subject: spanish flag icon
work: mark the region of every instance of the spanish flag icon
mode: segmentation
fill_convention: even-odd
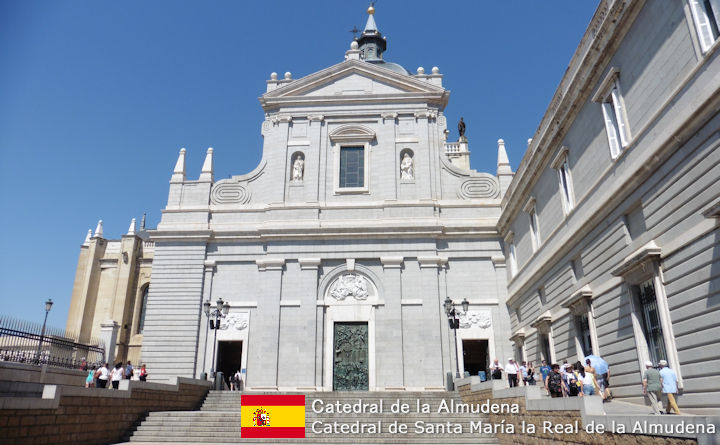
[[[241,395],[241,438],[305,438],[305,395]]]

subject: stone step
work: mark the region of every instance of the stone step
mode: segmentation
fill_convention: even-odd
[[[321,438],[312,438],[312,442],[307,439],[232,439],[224,440],[211,437],[192,441],[179,441],[175,438],[157,438],[149,439],[143,438],[125,437],[124,440],[128,443],[139,445],[150,445],[160,443],[171,443],[178,445],[219,444],[232,443],[244,445],[275,444],[296,444],[299,442],[318,444],[353,444],[358,442],[351,439]],[[439,444],[438,440],[431,437],[404,438],[400,436],[396,436],[392,438],[371,438],[363,439],[362,444]],[[444,438],[441,443],[446,444],[499,444],[498,440],[493,438],[477,437],[469,438]]]

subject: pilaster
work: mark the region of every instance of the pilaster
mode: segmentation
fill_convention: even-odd
[[[376,311],[376,354],[378,367],[376,371],[378,387],[396,390],[404,388],[405,383],[403,365],[405,358],[402,353],[403,349],[402,309],[401,302],[403,293],[402,288],[401,274],[403,263],[403,257],[399,256],[380,257],[383,268],[384,295],[385,305]]]

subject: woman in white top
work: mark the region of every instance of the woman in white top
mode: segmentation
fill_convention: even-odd
[[[114,389],[119,389],[119,384],[120,382],[123,378],[123,373],[122,364],[121,362],[116,364],[115,368],[111,371],[111,375],[112,387]]]
[[[578,377],[582,384],[582,395],[587,396],[596,394],[596,388],[599,392],[599,388],[593,373],[586,372],[582,365],[578,367]]]
[[[96,388],[105,388],[107,384],[109,371],[108,370],[108,363],[103,364],[96,372],[95,376],[96,380]]]

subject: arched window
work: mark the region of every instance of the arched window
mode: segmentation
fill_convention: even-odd
[[[142,293],[140,310],[138,316],[139,323],[138,321],[137,334],[142,334],[143,333],[145,317],[146,313],[147,302],[149,289],[149,285],[147,285],[143,288]]]

